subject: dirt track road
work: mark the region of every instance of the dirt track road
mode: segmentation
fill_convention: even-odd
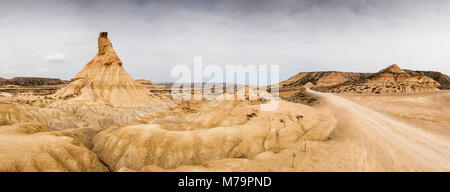
[[[321,97],[326,104],[325,107],[335,113],[340,120],[339,130],[335,136],[340,140],[350,142],[364,149],[364,153],[354,154],[349,154],[360,161],[364,171],[450,171],[450,141],[444,137],[430,133],[414,126],[402,122],[376,111],[336,95],[308,90],[311,93]]]

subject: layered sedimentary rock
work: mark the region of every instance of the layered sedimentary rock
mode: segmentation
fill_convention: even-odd
[[[31,77],[15,77],[12,79],[4,79],[0,78],[0,84],[20,85],[21,86],[37,86],[54,85],[65,84],[65,82],[60,79],[54,78],[49,78]]]
[[[8,79],[1,78],[0,76],[0,85],[4,84],[7,80]]]
[[[366,73],[337,72],[339,71],[326,71],[324,72],[301,72],[287,80],[280,82],[280,90],[285,91],[292,90],[304,87],[331,86],[341,84],[348,81],[354,81],[359,80],[370,75]]]
[[[268,112],[258,110],[260,105],[249,105],[244,101],[212,101],[202,106],[199,112],[180,117],[168,117],[152,123],[118,128],[110,128],[97,134],[93,140],[93,150],[104,163],[113,171],[117,171],[125,167],[140,171],[146,166],[157,166],[165,168],[173,168],[183,165],[201,165],[207,161],[229,158],[235,158],[244,159],[265,151],[277,152],[290,147],[297,147],[297,143],[307,137],[311,140],[327,140],[336,126],[336,120],[330,115],[308,106],[281,101],[277,110]]]
[[[152,86],[156,84],[152,82],[153,81],[143,79],[139,79],[135,81],[139,83],[140,83],[140,84],[148,86]]]
[[[417,76],[421,75],[426,76],[431,78],[440,84],[439,88],[442,89],[450,89],[450,78],[449,76],[439,72],[433,71],[421,71],[403,70],[407,73],[413,76]]]
[[[139,79],[135,81],[143,85],[148,89],[153,90],[161,90],[166,89],[166,90],[170,89],[170,85],[165,84],[155,83],[149,80],[141,79]]]
[[[94,58],[89,62],[85,66],[72,80],[72,82],[56,93],[58,97],[65,100],[69,100],[70,103],[81,102],[90,102],[98,104],[103,104],[115,107],[149,107],[153,105],[155,101],[153,96],[143,85],[136,82],[125,70],[121,61],[114,50],[106,32],[102,32],[99,36],[98,41],[98,52]]]
[[[423,75],[411,75],[407,73],[403,70],[399,68],[396,64],[394,64],[372,75],[368,78],[361,82],[354,83],[352,84],[339,86],[330,90],[332,92],[342,92],[365,93],[384,93],[407,92],[412,92],[433,91],[438,90],[439,83],[428,77]]]
[[[306,105],[314,105],[320,103],[320,101],[319,97],[316,96],[307,92],[306,89],[307,88],[303,88],[291,95],[286,96],[280,95],[282,99],[295,103],[300,103]]]
[[[280,91],[298,91],[304,88],[312,88],[320,91],[341,93],[341,92],[364,93],[378,93],[401,92],[409,92],[432,91],[440,89],[447,89],[450,85],[450,79],[447,75],[437,72],[403,70],[394,64],[376,73],[358,73],[338,72],[334,71],[328,72],[302,72],[280,83]]]
[[[91,172],[96,171],[108,171],[108,168],[99,161],[94,153],[76,139],[66,136],[62,133],[51,132],[40,125],[31,123],[23,123],[14,125],[0,126],[0,172],[41,171],[87,171]]]

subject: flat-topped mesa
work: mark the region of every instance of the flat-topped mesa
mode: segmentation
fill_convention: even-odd
[[[107,36],[108,32],[100,32],[98,39],[98,52],[72,80],[72,82],[62,89],[57,92],[56,96],[73,103],[77,101],[99,103],[117,107],[144,107],[153,106],[155,99],[151,93],[142,85],[136,82],[124,69],[121,61],[114,50],[110,41]]]

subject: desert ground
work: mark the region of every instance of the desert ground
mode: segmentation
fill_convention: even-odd
[[[396,64],[373,74],[343,73],[339,72],[301,73],[281,84],[279,106],[273,111],[264,111],[259,107],[279,99],[260,89],[258,93],[268,95],[265,99],[224,100],[219,97],[232,93],[226,93],[208,100],[177,100],[168,90],[167,86],[159,85],[147,80],[135,80],[124,70],[124,65],[115,52],[105,32],[101,32],[98,41],[98,53],[72,80],[61,84],[53,79],[17,79],[31,86],[15,85],[6,85],[0,88],[0,171],[150,171],[279,171],[283,172],[302,171],[450,171],[450,91],[441,88],[447,86],[448,76],[438,73],[419,72],[402,70]],[[258,91],[244,86],[244,93],[253,94]],[[14,81],[5,79],[6,84]]]
[[[0,137],[1,146],[0,165],[1,171],[450,171],[450,113],[450,91],[419,93],[373,95],[341,94],[323,93],[307,90],[319,98],[317,104],[310,106],[281,100],[279,109],[274,112],[260,112],[257,104],[251,104],[245,101],[202,101],[177,103],[162,113],[151,110],[119,110],[108,113],[111,108],[95,106],[64,108],[41,107],[45,100],[31,96],[7,96],[1,98],[2,106],[1,111],[2,123]],[[297,150],[305,137],[309,138],[306,151],[302,150],[295,158],[295,167],[292,167],[293,152]],[[32,105],[18,103],[23,99],[34,101]]]

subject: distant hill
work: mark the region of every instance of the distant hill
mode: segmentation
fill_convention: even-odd
[[[411,75],[423,75],[431,78],[436,81],[440,84],[439,88],[442,89],[450,89],[450,78],[449,76],[439,72],[431,71],[419,71],[407,70],[403,70],[407,73]]]
[[[169,89],[170,87],[170,86],[163,84],[159,83],[155,83],[149,80],[143,79],[139,79],[135,80],[135,81],[145,86],[146,88],[151,89]]]
[[[296,89],[302,87],[330,86],[341,84],[348,81],[357,81],[365,78],[372,74],[368,73],[355,73],[349,72],[327,71],[322,72],[302,72],[280,83],[280,89],[287,91]]]
[[[439,72],[404,70],[399,67],[395,64],[394,64],[376,73],[364,73],[342,72],[335,71],[313,72],[302,72],[284,81],[280,82],[280,92],[299,90],[302,88],[310,88],[321,91],[328,92],[336,92],[375,93],[398,92],[410,92],[429,91],[441,89],[450,89],[450,78],[446,75]]]
[[[410,75],[412,74],[407,73],[395,64],[394,64],[376,73],[371,75],[367,78],[360,81],[343,84],[329,90],[331,92],[335,92],[339,93],[343,92],[364,93],[384,93],[407,92],[416,92],[431,91],[438,90],[440,84],[431,78],[424,75],[418,74]]]
[[[6,79],[0,78],[0,85],[10,85],[29,86],[39,86],[54,85],[65,84],[65,82],[63,80],[55,78],[50,78],[32,77],[15,77],[11,79]]]
[[[151,82],[153,81],[142,79],[137,79],[139,80],[134,80],[137,82],[144,85],[155,85],[155,83]]]

